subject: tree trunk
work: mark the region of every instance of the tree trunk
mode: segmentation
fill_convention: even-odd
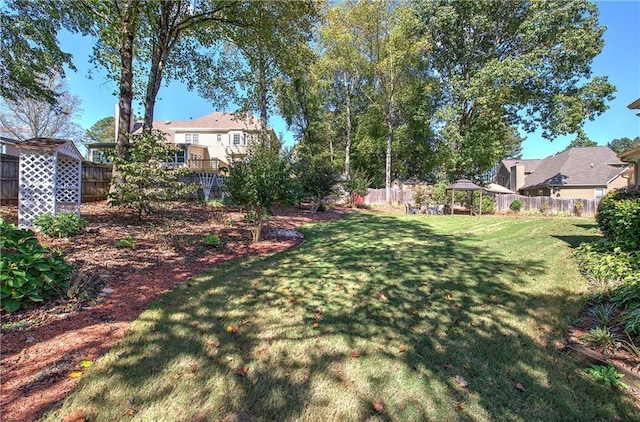
[[[118,156],[128,160],[129,156],[128,146],[129,142],[130,125],[132,114],[133,88],[133,53],[135,33],[135,20],[138,4],[128,3],[128,10],[124,10],[123,23],[123,37],[121,46],[119,51],[120,55],[121,65],[119,100],[119,108],[118,137],[116,141],[116,152]]]
[[[385,171],[386,177],[385,181],[386,193],[386,202],[390,204],[391,196],[391,164],[392,144],[393,130],[393,126],[390,113],[388,113],[387,118],[387,137],[386,160],[386,164]]]
[[[351,102],[350,91],[348,87],[348,82],[345,76],[344,81],[346,108],[346,130],[345,153],[345,157],[344,174],[347,178],[350,173],[350,157],[351,135],[352,128],[351,125]]]

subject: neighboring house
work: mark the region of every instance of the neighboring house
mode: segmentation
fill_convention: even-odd
[[[20,155],[20,150],[15,145],[20,141],[5,137],[0,137],[0,153],[17,157],[21,156]]]
[[[533,173],[536,169],[542,159],[505,159],[499,165],[494,179],[495,183],[508,189],[515,191],[523,185],[525,177]],[[520,185],[516,186],[518,181]]]
[[[237,118],[234,113],[220,112],[214,112],[204,116],[186,121],[153,121],[153,128],[165,132],[167,141],[177,144],[180,148],[168,162],[169,165],[178,166],[186,166],[193,170],[216,171],[228,166],[230,159],[246,155],[249,146],[260,139],[260,129],[259,120],[251,116],[244,118]],[[101,149],[115,147],[114,143],[90,144],[90,159],[100,160],[104,155]],[[269,127],[269,135],[272,142],[278,142],[273,130]],[[142,128],[137,126],[132,133],[140,133]]]
[[[605,146],[591,146],[589,147],[576,147],[541,160],[534,171],[530,174],[525,176],[523,184],[517,189],[521,194],[529,196],[550,196],[562,198],[587,199],[599,199],[610,190],[626,186],[631,172],[623,161],[619,159],[611,149]]]

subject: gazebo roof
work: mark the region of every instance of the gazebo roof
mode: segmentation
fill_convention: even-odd
[[[468,190],[473,191],[478,190],[482,190],[483,188],[475,184],[471,181],[467,179],[458,179],[452,184],[447,187],[447,190]]]
[[[16,143],[16,147],[26,150],[37,150],[51,152],[58,152],[76,159],[82,159],[82,155],[72,141],[54,138],[45,138],[39,137],[29,139]]]

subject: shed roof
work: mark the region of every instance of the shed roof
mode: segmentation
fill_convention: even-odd
[[[51,152],[58,151],[63,154],[81,160],[82,156],[73,142],[69,140],[38,137],[29,139],[16,143],[16,147],[22,150],[39,150]]]

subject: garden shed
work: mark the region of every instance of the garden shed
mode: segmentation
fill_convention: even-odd
[[[455,214],[454,213],[454,209],[453,205],[454,199],[454,193],[456,190],[469,191],[475,191],[480,190],[480,204],[482,204],[482,198],[483,188],[475,184],[471,181],[467,179],[458,179],[452,184],[447,187],[447,189],[452,191],[451,211],[451,215]],[[479,207],[480,215],[482,215],[482,206]],[[472,209],[470,205],[470,214],[472,213]]]
[[[55,214],[74,212],[80,215],[82,156],[72,141],[48,138],[33,138],[15,144],[20,150],[19,173],[18,222],[20,228],[29,228],[33,226],[33,221],[40,215],[46,213]]]

